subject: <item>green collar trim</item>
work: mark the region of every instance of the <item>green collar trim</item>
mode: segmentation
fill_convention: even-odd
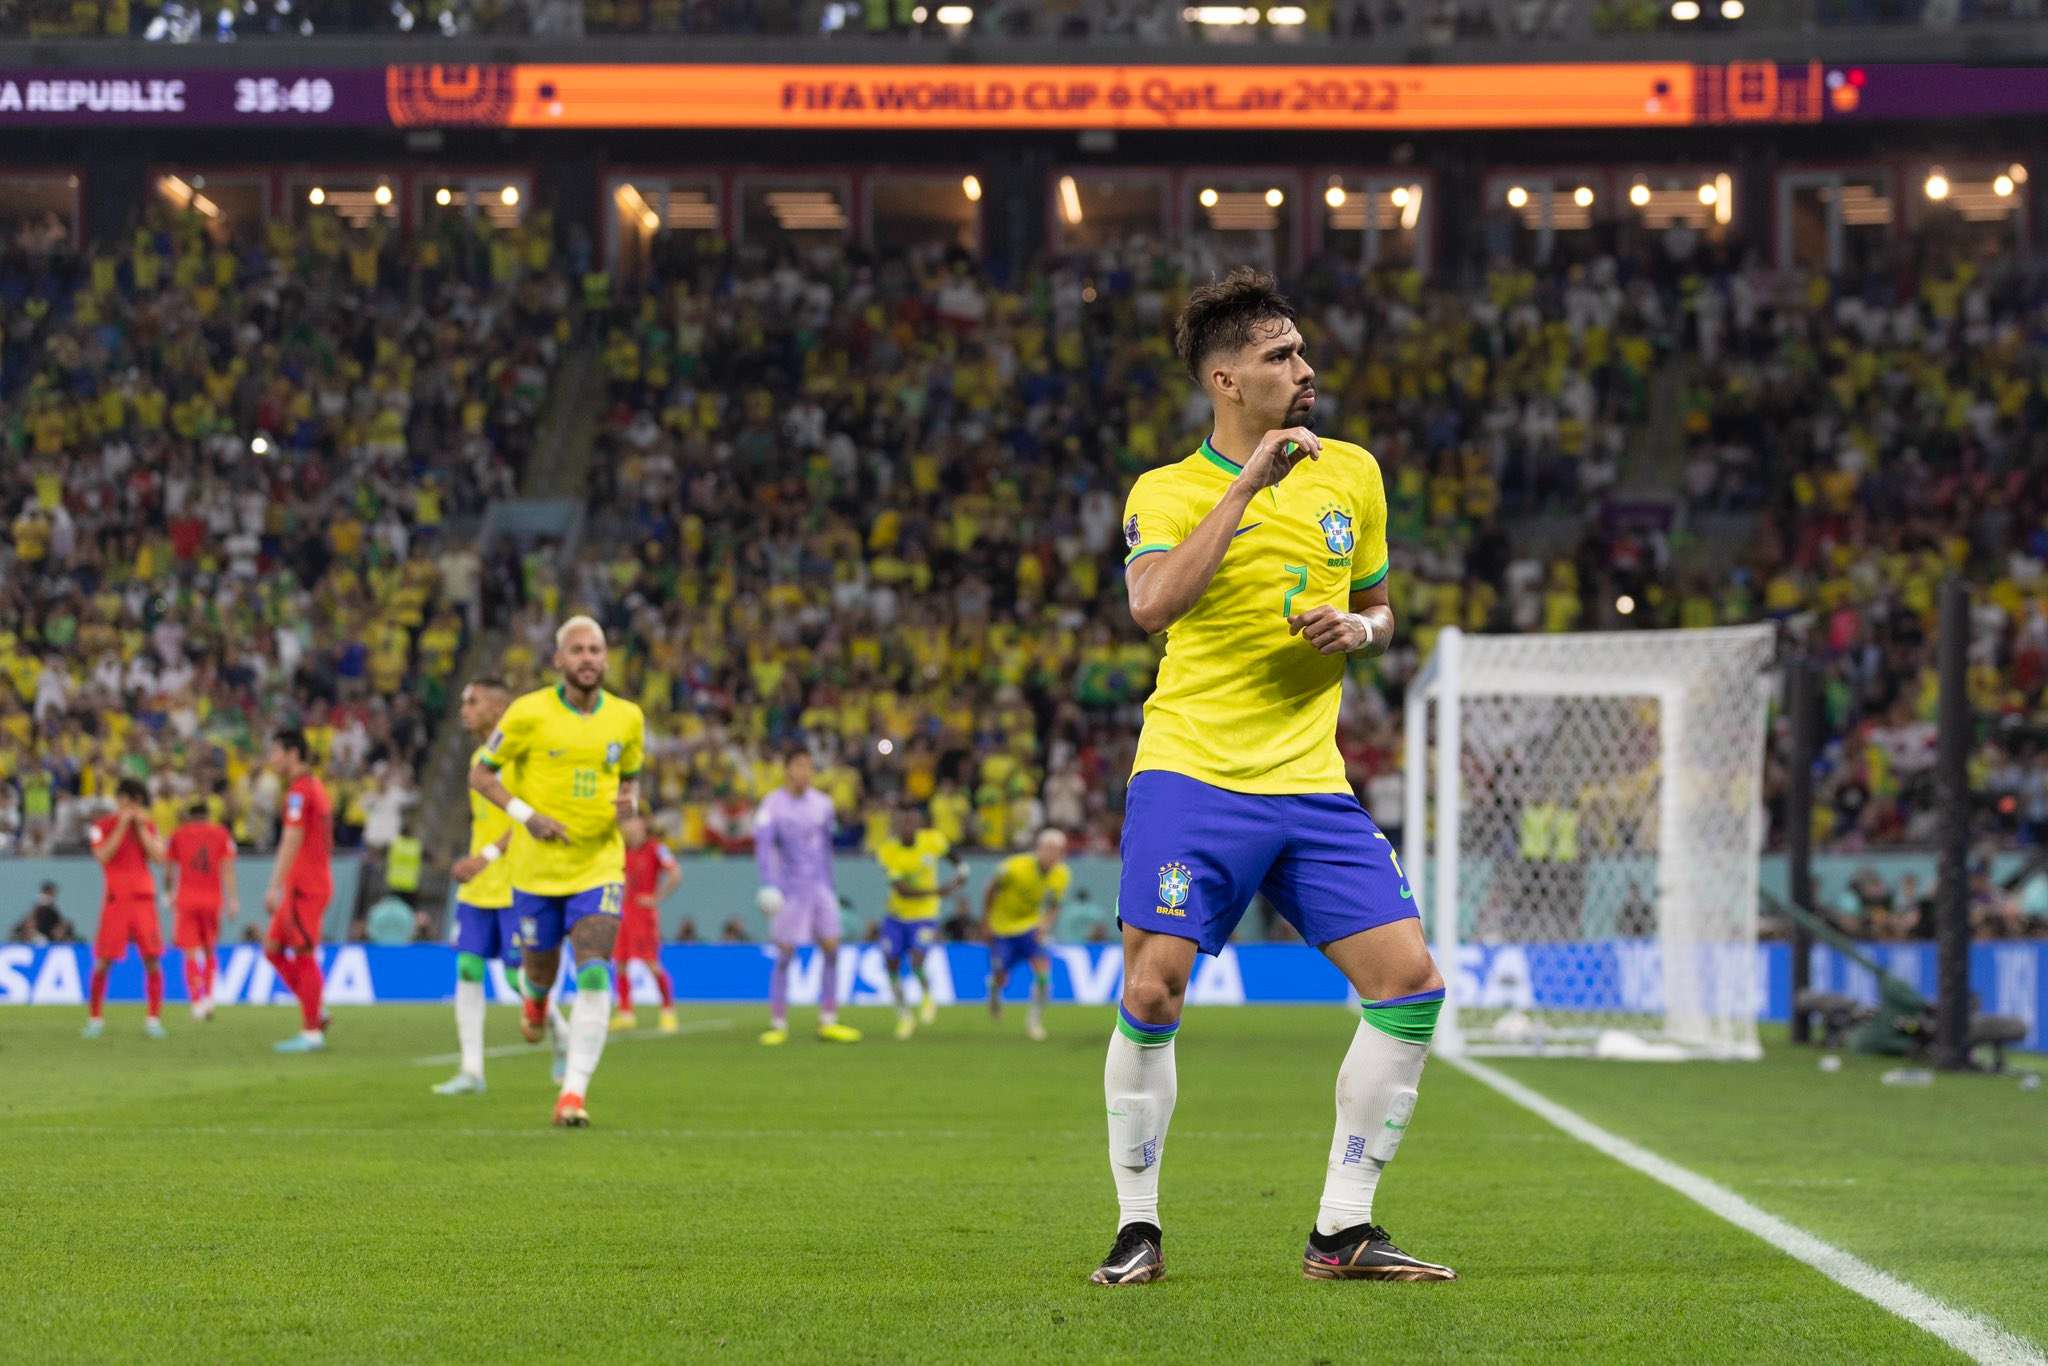
[[[1242,466],[1228,459],[1217,452],[1209,440],[1205,438],[1199,449],[1199,454],[1214,464],[1234,476],[1242,472]]]
[[[599,689],[596,702],[588,713],[580,711],[566,700],[566,685],[558,684],[553,691],[563,706],[573,714],[579,717],[587,717],[596,715],[601,709],[605,696],[603,689]]]

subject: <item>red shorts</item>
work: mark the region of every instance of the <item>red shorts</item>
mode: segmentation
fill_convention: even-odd
[[[211,903],[178,904],[174,911],[172,944],[180,950],[213,949],[218,943],[222,907],[216,901]]]
[[[280,907],[271,917],[265,939],[284,948],[312,950],[320,945],[324,916],[331,893],[331,888],[287,885]]]
[[[614,949],[614,961],[624,962],[631,959],[658,960],[660,947],[658,919],[653,909],[628,907],[623,913]]]
[[[145,958],[161,957],[164,948],[154,895],[129,895],[103,902],[95,944],[96,958],[113,962],[124,957],[131,941]]]

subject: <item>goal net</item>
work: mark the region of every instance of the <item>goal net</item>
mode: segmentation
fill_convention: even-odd
[[[1767,704],[1764,676],[1774,655],[1774,627],[1475,637],[1448,628],[1407,694],[1404,852],[1450,992],[1437,1035],[1439,1049],[1477,1053],[1577,1053],[1640,1058],[1759,1057],[1757,911]]]

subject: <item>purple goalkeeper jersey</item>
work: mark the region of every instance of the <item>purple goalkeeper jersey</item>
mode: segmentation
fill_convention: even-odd
[[[763,883],[786,893],[801,888],[834,888],[832,846],[835,812],[831,799],[814,787],[797,796],[785,788],[776,788],[762,802],[756,814],[754,832],[758,869]]]

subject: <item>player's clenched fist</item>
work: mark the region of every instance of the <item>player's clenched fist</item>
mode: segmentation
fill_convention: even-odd
[[[1363,615],[1340,611],[1328,605],[1321,605],[1288,618],[1290,633],[1299,634],[1322,654],[1350,653],[1373,645],[1375,638],[1371,622]]]
[[[550,843],[559,842],[568,842],[568,832],[562,823],[542,813],[536,812],[524,822],[524,828],[537,840]]]
[[[1298,426],[1268,431],[1244,463],[1239,478],[1256,491],[1279,483],[1302,458],[1319,459],[1320,442],[1316,434],[1305,427]]]

